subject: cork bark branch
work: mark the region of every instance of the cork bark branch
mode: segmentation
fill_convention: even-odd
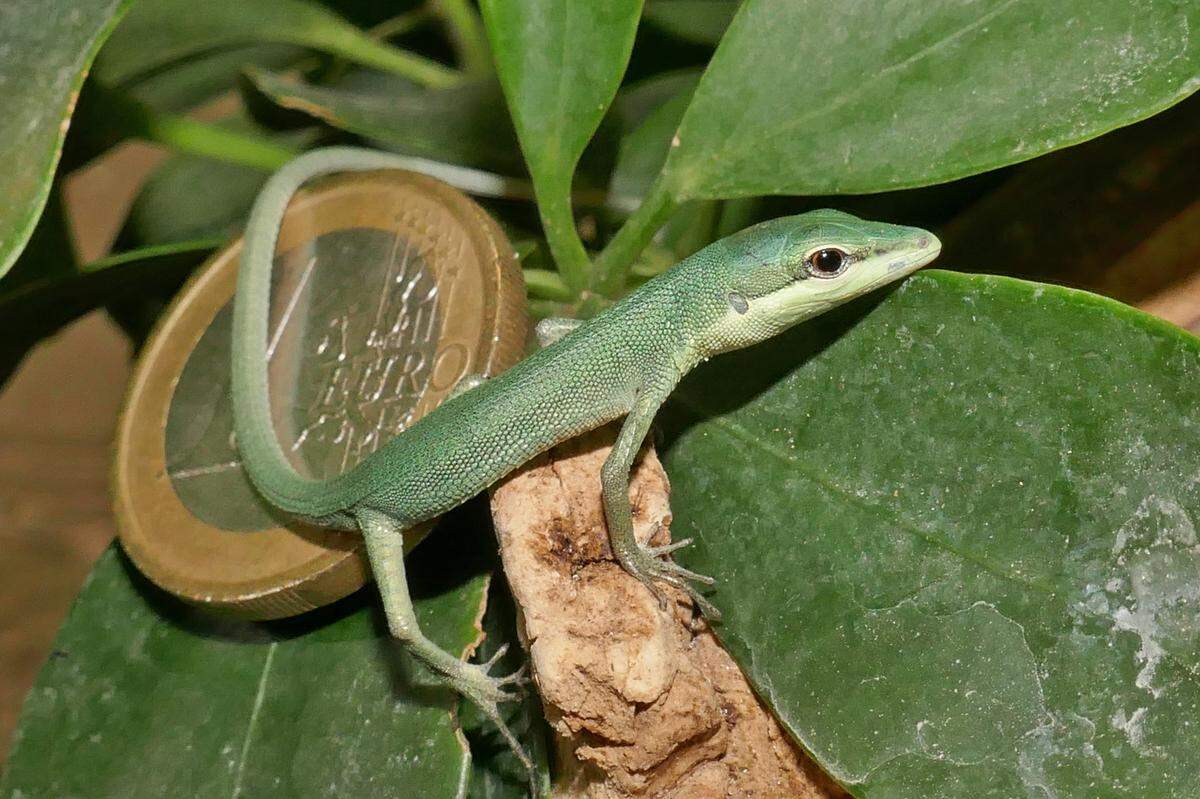
[[[792,742],[756,698],[745,679],[682,592],[674,591],[671,606],[664,612],[646,588],[619,567],[609,548],[600,497],[600,468],[616,434],[611,425],[555,448],[503,481],[492,491],[492,505],[505,571],[520,610],[520,633],[530,652],[534,679],[547,717],[556,733],[556,797],[599,799],[667,798],[690,799],[832,799],[846,796]],[[630,485],[636,531],[642,540],[659,526],[653,544],[669,541],[669,483],[652,445],[640,452]]]

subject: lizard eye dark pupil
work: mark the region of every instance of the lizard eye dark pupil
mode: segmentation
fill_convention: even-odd
[[[814,273],[818,276],[832,276],[838,274],[846,263],[846,255],[840,250],[832,248],[826,248],[814,252],[810,257],[810,262]]]

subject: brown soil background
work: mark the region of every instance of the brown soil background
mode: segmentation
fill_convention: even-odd
[[[35,349],[0,393],[0,552],[0,678],[0,764],[5,760],[23,700],[48,652],[55,634],[94,561],[116,534],[108,493],[108,476],[116,418],[130,372],[130,347],[126,338],[104,314],[95,312]],[[106,254],[141,180],[162,156],[158,148],[130,143],[67,182],[66,201],[79,260],[89,261]]]

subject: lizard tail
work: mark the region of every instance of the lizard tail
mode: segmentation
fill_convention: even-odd
[[[276,507],[293,514],[338,525],[355,498],[346,496],[351,487],[343,479],[317,480],[300,475],[286,455],[273,427],[268,392],[268,326],[271,273],[280,225],[290,199],[305,182],[314,178],[343,171],[365,171],[409,165],[406,158],[364,149],[334,147],[310,151],[288,163],[269,179],[254,203],[246,228],[233,312],[232,353],[232,387],[235,435],[244,466],[255,488]]]

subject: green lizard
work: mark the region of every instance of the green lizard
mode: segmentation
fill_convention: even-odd
[[[640,545],[633,533],[628,486],[630,467],[657,411],[682,376],[711,356],[761,342],[802,321],[913,272],[937,256],[941,243],[921,229],[865,221],[841,212],[824,210],[764,222],[710,245],[647,283],[585,324],[559,319],[538,330],[554,340],[509,370],[453,396],[348,472],[323,482],[304,477],[293,468],[273,430],[267,390],[267,329],[271,268],[281,218],[292,195],[306,180],[333,172],[392,168],[408,162],[386,154],[347,148],[332,148],[308,153],[281,169],[263,188],[248,223],[234,309],[232,368],[236,439],[247,471],[258,491],[275,506],[308,522],[362,532],[391,633],[425,664],[484,710],[529,768],[528,760],[499,715],[498,704],[517,696],[523,672],[499,678],[489,674],[495,660],[471,665],[440,649],[420,631],[413,610],[405,579],[405,531],[467,500],[549,447],[622,416],[625,420],[600,475],[612,550],[623,567],[663,601],[653,582],[659,580],[686,590],[711,617],[716,612],[688,582],[712,582],[662,558],[688,541],[657,548]]]

